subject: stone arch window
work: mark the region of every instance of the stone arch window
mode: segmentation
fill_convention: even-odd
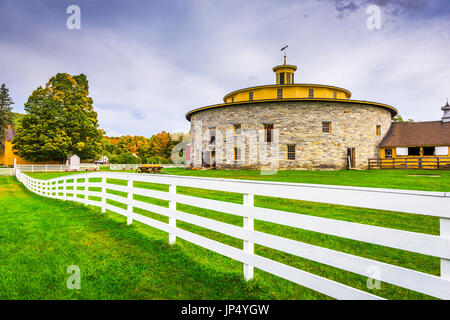
[[[234,150],[234,161],[238,161],[241,160],[241,152],[239,148],[235,147]]]
[[[325,133],[331,133],[332,131],[332,126],[330,121],[323,121],[322,124],[322,132]]]
[[[210,136],[210,144],[215,144],[216,138],[216,129],[214,126],[213,128],[209,128]]]
[[[296,145],[287,145],[287,160],[296,160]]]
[[[274,126],[274,124],[272,123],[265,123],[267,124],[263,124],[264,128],[265,136],[265,142],[271,143],[272,141],[272,133]]]
[[[233,124],[234,135],[238,135],[241,134],[241,124]]]
[[[376,127],[376,134],[377,136],[381,136],[381,127],[382,126],[378,125]]]

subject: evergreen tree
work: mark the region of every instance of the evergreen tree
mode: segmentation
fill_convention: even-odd
[[[9,95],[9,89],[3,83],[0,88],[0,152],[4,150],[5,129],[7,129],[8,125],[13,125],[14,115],[12,111],[12,107],[11,107],[14,103]]]
[[[89,92],[88,82],[84,74],[74,76],[64,73],[59,73],[50,79],[44,88],[38,87],[32,94],[25,105],[26,114],[21,121],[21,125],[17,128],[14,142],[14,148],[19,156],[29,161],[45,162],[50,161],[65,161],[70,155],[75,154],[82,159],[92,159],[101,153],[103,131],[98,128],[97,114],[92,106],[93,100],[88,96]]]

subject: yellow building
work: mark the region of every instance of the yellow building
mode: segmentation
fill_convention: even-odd
[[[351,100],[351,91],[339,87],[323,84],[295,83],[294,77],[298,66],[287,64],[284,56],[284,63],[271,68],[275,74],[275,83],[235,90],[224,96],[223,103],[195,108],[186,114],[187,120],[191,121],[191,131],[190,164],[194,167],[210,167],[222,169],[259,169],[271,166],[281,169],[333,169],[354,168],[367,169],[368,160],[379,156],[378,146],[388,131],[393,117],[398,113],[394,107],[382,103],[358,100]],[[266,157],[270,153],[270,165]]]
[[[13,150],[13,144],[12,142],[14,138],[15,134],[15,129],[10,126],[7,127],[9,128],[5,130],[5,139],[4,143],[5,147],[3,151],[0,151],[0,165],[9,166],[13,166],[14,164],[14,159],[16,159],[16,164],[20,165],[31,164],[39,164],[37,163],[29,162],[15,154]],[[56,163],[54,162],[47,162],[48,164],[52,163]]]
[[[373,166],[384,168],[439,169],[450,168],[450,106],[447,101],[447,105],[443,107],[444,115],[441,121],[411,122],[413,123],[393,123],[387,135],[380,145],[380,159],[373,161]]]

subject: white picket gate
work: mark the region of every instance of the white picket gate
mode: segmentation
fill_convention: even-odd
[[[135,220],[168,233],[170,243],[174,243],[177,237],[243,263],[245,279],[253,278],[253,269],[257,268],[337,299],[383,299],[378,296],[281,263],[258,255],[254,254],[254,243],[270,248],[405,288],[443,299],[450,299],[450,193],[302,184],[193,177],[106,172],[94,172],[60,177],[49,180],[32,179],[18,169],[15,176],[30,190],[45,197],[76,201],[102,208],[103,212],[110,210],[125,216],[129,225]],[[433,216],[440,218],[440,236],[431,235],[275,210],[254,206],[254,195],[283,198]],[[441,277],[289,239],[254,230],[254,219],[282,225],[422,254],[441,258]],[[244,194],[243,204],[239,204],[178,194],[177,186],[198,188]],[[243,217],[245,223],[240,227],[176,210],[177,203],[213,210]],[[176,220],[182,221],[243,240],[244,245],[242,250],[176,227]],[[133,206],[169,217],[169,224],[134,213]],[[169,185],[169,192],[165,192],[134,187],[134,181]],[[169,208],[158,206],[133,199],[133,195],[140,195],[169,201]],[[128,205],[126,210],[107,203],[106,198]],[[127,180],[126,186],[108,183],[107,179]],[[107,193],[107,189],[128,193],[127,198]],[[88,191],[90,187],[101,187],[101,192]],[[89,196],[101,197],[101,202],[90,200]],[[102,182],[88,182],[92,178],[100,178]],[[374,267],[378,269],[378,273],[370,274]],[[86,189],[77,190],[80,186]],[[66,188],[73,187],[73,191]]]

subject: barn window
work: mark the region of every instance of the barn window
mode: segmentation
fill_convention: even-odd
[[[382,126],[378,125],[376,127],[376,134],[377,136],[381,136],[381,127]]]
[[[291,82],[290,73],[286,73],[286,76],[287,84],[290,84]]]
[[[392,158],[392,149],[385,149],[385,158],[390,158],[388,159]]]
[[[233,126],[234,130],[234,134],[236,135],[241,134],[241,124],[234,124]]]
[[[210,128],[210,144],[214,144],[215,143],[216,133],[216,129],[214,128]]]
[[[309,98],[314,98],[314,89],[309,89]]]
[[[329,121],[325,122],[322,122],[322,132],[325,133],[331,133],[332,128],[331,127],[331,122],[327,122]]]
[[[287,145],[287,160],[296,160],[296,145]]]
[[[231,97],[231,102],[234,102],[234,97],[235,96]]]
[[[272,142],[272,138],[273,124],[264,124],[265,138],[265,142]]]
[[[337,93],[335,90],[333,93],[333,98],[336,99],[337,99]]]
[[[235,147],[234,150],[234,159],[235,161],[239,161],[241,158],[240,149]]]
[[[253,99],[253,92],[249,92],[249,100],[252,101]]]
[[[423,155],[426,156],[434,156],[435,154],[435,147],[423,147]]]
[[[282,99],[283,97],[283,89],[277,89],[277,97],[278,99]]]
[[[420,147],[408,147],[408,155],[411,156],[420,156]]]

